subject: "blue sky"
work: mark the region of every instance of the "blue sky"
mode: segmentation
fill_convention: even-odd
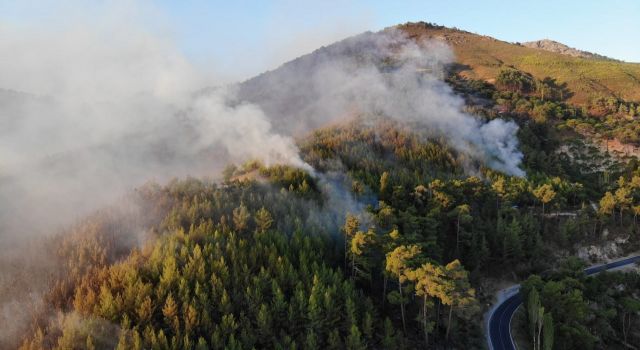
[[[473,1],[448,0],[394,1],[354,0],[350,1],[258,0],[219,1],[215,0],[137,0],[139,12],[153,24],[161,23],[169,32],[180,49],[196,62],[203,64],[216,65],[220,71],[232,71],[244,77],[272,68],[283,62],[344,37],[368,30],[377,30],[394,24],[421,20],[458,28],[508,41],[527,41],[545,38],[553,39],[574,47],[629,61],[640,63],[640,0],[579,1],[575,0],[499,1],[495,0]],[[42,1],[22,0],[13,2],[2,0],[0,4],[0,21],[26,22],[46,19],[52,8],[60,7],[60,3],[67,3],[66,10],[81,8],[78,1]],[[91,3],[120,3],[124,1],[95,0]],[[100,16],[100,11],[88,11],[87,16]]]
[[[422,20],[459,28],[509,41],[525,41],[550,38],[578,48],[633,62],[640,62],[640,0],[622,1],[557,0],[515,1],[480,0],[470,1],[451,0],[393,1],[336,1],[332,0],[316,1],[206,1],[202,0],[182,1],[163,0],[160,5],[176,25],[184,47],[193,54],[223,56],[226,51],[236,56],[249,55],[262,62],[254,64],[267,68],[313,48],[314,40],[318,42],[315,46],[332,42],[337,39],[366,30],[376,30],[399,23]],[[283,54],[270,58],[261,57],[261,52],[267,51],[272,47],[286,47],[288,42],[293,46],[305,41],[305,35],[312,38],[298,50],[288,47]],[[213,42],[221,42],[219,47],[212,46]]]

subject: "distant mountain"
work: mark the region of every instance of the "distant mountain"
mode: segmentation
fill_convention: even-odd
[[[571,56],[592,59],[600,59],[604,60],[619,61],[608,57],[586,51],[576,49],[556,41],[548,39],[543,39],[541,40],[521,43],[521,45],[530,48],[539,49]]]

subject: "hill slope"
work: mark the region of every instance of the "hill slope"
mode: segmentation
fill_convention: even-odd
[[[586,104],[598,97],[615,97],[632,101],[640,100],[640,64],[580,58],[539,49],[531,48],[498,40],[493,38],[455,29],[431,25],[427,23],[408,23],[397,27],[416,39],[435,39],[444,40],[454,50],[461,74],[466,77],[486,80],[492,83],[501,69],[510,66],[529,73],[538,79],[553,78],[560,84],[566,83],[569,90],[573,93],[569,101],[576,104]]]
[[[523,286],[523,295],[532,295],[532,310],[544,310],[545,347],[554,347],[546,330],[555,329],[555,347],[566,349],[616,348],[622,338],[630,344],[640,344],[640,333],[628,326],[624,316],[640,292],[640,278],[637,274],[605,276],[597,285],[585,277],[581,261],[562,258],[576,253],[578,247],[608,246],[615,255],[640,247],[640,168],[638,162],[614,163],[582,144],[573,145],[583,152],[560,153],[569,138],[587,139],[571,130],[591,126],[578,124],[593,117],[551,94],[471,79],[463,79],[441,68],[451,66],[463,75],[491,80],[508,65],[515,82],[539,86],[530,67],[517,62],[530,56],[546,62],[570,62],[561,72],[573,78],[574,62],[587,66],[593,61],[531,49],[464,32],[422,24],[398,26],[414,38],[442,38],[456,50],[457,62],[443,45],[419,47],[391,29],[378,33],[365,33],[318,50],[241,84],[235,101],[255,113],[268,116],[280,134],[298,136],[297,148],[307,170],[280,164],[262,164],[263,158],[224,168],[222,181],[192,179],[170,181],[166,186],[150,183],[57,235],[42,239],[38,260],[29,260],[32,253],[0,265],[11,273],[0,290],[0,324],[12,324],[15,337],[0,328],[0,348],[43,349],[387,349],[483,349],[482,313],[501,284],[520,281],[537,272]],[[34,276],[41,276],[42,304],[20,301]],[[505,172],[495,166],[498,159],[515,159],[528,176]],[[237,148],[266,147],[260,136],[252,144],[236,143]],[[255,120],[233,114],[235,123],[255,124]],[[217,129],[229,132],[234,129],[222,123]],[[599,91],[583,90],[589,99]],[[542,77],[561,78],[543,70]],[[193,166],[185,163],[184,172],[193,172]],[[605,61],[619,68],[629,65]]]

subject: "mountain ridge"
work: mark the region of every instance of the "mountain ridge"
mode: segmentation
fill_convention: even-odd
[[[574,48],[567,45],[554,40],[548,39],[543,39],[539,40],[521,43],[521,45],[526,47],[545,50],[548,51],[567,55],[575,57],[606,60],[622,62],[621,60],[616,59],[595,53]]]
[[[611,98],[635,101],[640,101],[640,64],[607,60],[598,60],[582,58],[516,44],[454,28],[449,28],[424,22],[411,22],[395,26],[414,40],[441,40],[447,43],[453,50],[456,58],[458,74],[466,78],[482,80],[493,83],[502,69],[514,68],[530,74],[535,78],[541,80],[548,78],[554,79],[558,84],[566,84],[573,94],[567,101],[575,105],[587,106],[599,98]]]
[[[490,36],[478,34],[456,28],[447,27],[425,22],[409,22],[383,29],[380,33],[391,30],[398,30],[406,34],[408,38],[415,41],[436,40],[446,43],[454,53],[455,65],[451,68],[462,77],[494,83],[501,70],[512,68],[520,70],[539,80],[552,79],[559,85],[566,84],[566,88],[572,93],[567,101],[574,105],[588,107],[599,99],[613,98],[619,100],[640,101],[640,63],[626,62],[593,53],[572,48],[564,44],[551,40],[555,45],[540,41],[520,43],[507,42]],[[322,47],[287,62],[274,69],[266,71],[241,83],[240,90],[244,93],[253,90],[249,95],[255,96],[256,90],[248,87],[262,80],[271,80],[281,72],[290,70],[295,66],[312,64],[328,54],[340,54],[340,47],[349,41],[362,36],[379,34],[376,32],[367,31]]]

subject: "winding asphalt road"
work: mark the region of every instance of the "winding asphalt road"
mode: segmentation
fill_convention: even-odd
[[[516,310],[522,303],[522,297],[519,292],[520,286],[516,285],[500,292],[499,295],[499,301],[490,311],[488,317],[488,344],[490,350],[515,350],[516,346],[511,335],[511,321]],[[640,255],[623,259],[613,262],[601,265],[590,267],[584,270],[587,275],[592,275],[607,270],[613,269],[640,262]]]

